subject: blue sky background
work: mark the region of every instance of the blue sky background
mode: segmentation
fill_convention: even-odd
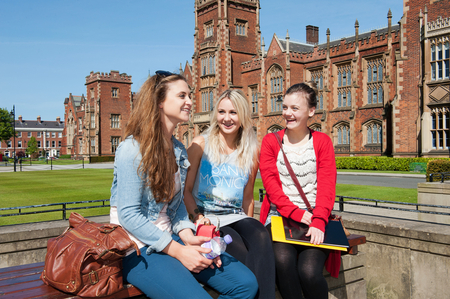
[[[15,104],[16,118],[21,114],[25,120],[34,120],[39,114],[43,120],[55,120],[57,116],[64,118],[64,99],[71,93],[75,95],[86,94],[85,79],[91,71],[108,72],[114,69],[132,76],[133,91],[137,91],[148,75],[159,69],[177,71],[181,63],[191,62],[194,49],[194,0],[128,0],[0,0],[0,107],[10,110]],[[361,33],[387,26],[387,14],[390,7],[393,15],[392,21],[395,25],[403,15],[402,1],[332,0],[305,1],[293,0],[261,0],[260,23],[267,50],[274,33],[281,38],[285,38],[288,29],[291,41],[306,42],[306,25],[319,26],[319,43],[326,42],[326,29],[331,28],[331,41],[354,34],[354,22],[358,19]]]

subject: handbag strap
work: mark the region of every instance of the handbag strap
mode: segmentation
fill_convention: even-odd
[[[272,133],[274,134],[280,146],[281,152],[282,152],[286,167],[294,183],[304,202],[306,206],[308,211],[313,214],[313,210],[308,200],[307,199],[305,194],[293,170],[291,166],[283,149],[281,138],[277,132]]]

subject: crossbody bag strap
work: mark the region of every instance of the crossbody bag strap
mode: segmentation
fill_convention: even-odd
[[[308,211],[313,214],[313,210],[308,200],[307,199],[305,194],[293,170],[291,166],[283,149],[281,138],[277,132],[272,133],[274,134],[280,146],[281,151],[286,165],[286,167],[292,179],[306,206]]]

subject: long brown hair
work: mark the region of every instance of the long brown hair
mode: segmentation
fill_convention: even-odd
[[[317,103],[317,96],[316,98],[317,90],[317,84],[313,81],[307,81],[309,82],[305,82],[292,85],[286,92],[285,96],[288,95],[296,93],[302,93],[307,101],[308,105],[309,108],[316,107]]]
[[[125,137],[132,135],[140,144],[140,151],[142,158],[138,170],[138,174],[145,182],[145,186],[150,188],[156,202],[169,202],[173,196],[174,191],[175,157],[173,153],[173,149],[172,142],[168,141],[164,136],[161,119],[160,104],[165,101],[170,83],[180,80],[187,81],[184,77],[178,74],[162,75],[156,74],[145,81],[140,90],[129,121],[125,131]]]

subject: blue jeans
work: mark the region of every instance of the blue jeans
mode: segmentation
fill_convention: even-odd
[[[145,254],[147,247],[141,248],[142,256],[137,256],[136,251],[123,259],[123,276],[124,280],[134,285],[152,299],[165,298],[195,298],[197,299],[206,298],[210,299],[210,296],[197,281],[210,286],[221,294],[219,298],[232,298],[241,299],[254,297],[258,289],[258,285],[255,277],[251,271],[245,266],[227,253],[221,255],[222,264],[221,268],[214,267],[214,269],[208,268],[197,274],[191,272],[186,268],[176,259],[168,255],[161,252],[154,252],[150,255]],[[177,235],[172,235],[173,239],[179,243],[183,244]]]

